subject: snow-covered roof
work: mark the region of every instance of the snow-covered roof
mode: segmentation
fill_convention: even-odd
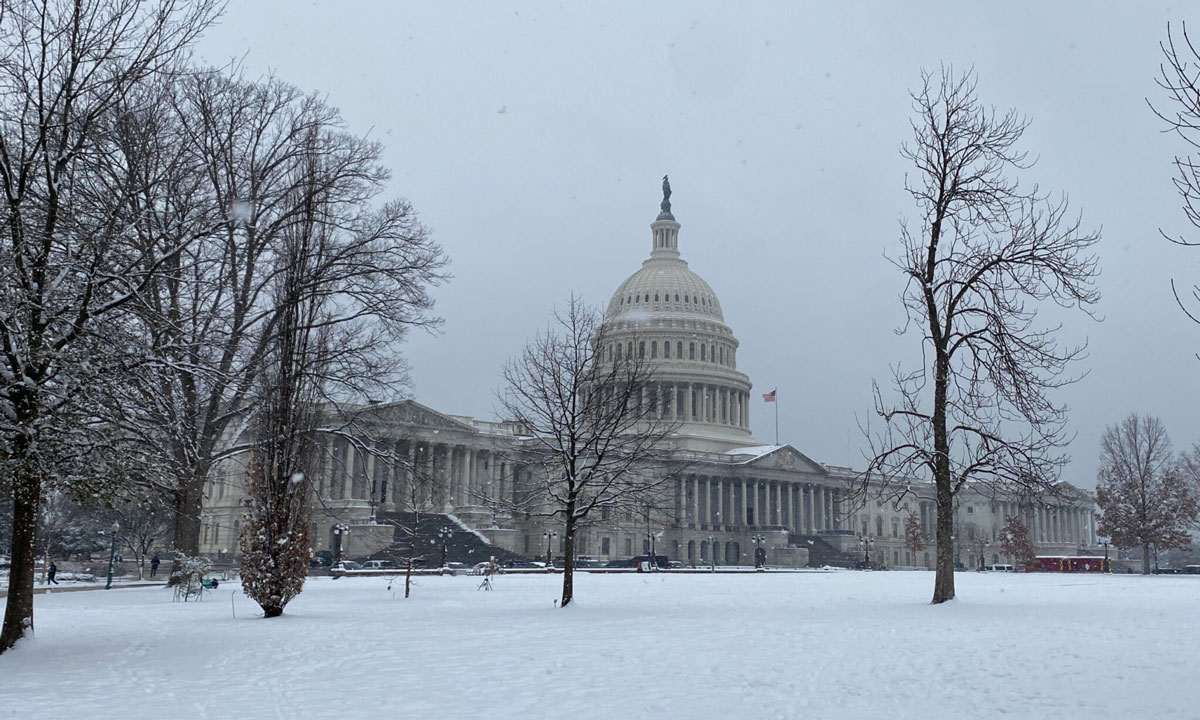
[[[761,457],[787,446],[785,445],[762,445],[760,446],[755,446],[731,449],[725,452],[726,455],[737,456],[751,455],[757,457]]]

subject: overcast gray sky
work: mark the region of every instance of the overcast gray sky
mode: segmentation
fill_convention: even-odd
[[[1066,338],[1090,341],[1089,376],[1064,392],[1076,434],[1066,480],[1092,488],[1103,427],[1132,411],[1157,413],[1180,448],[1199,439],[1200,327],[1190,324],[1174,304],[1168,281],[1200,278],[1200,252],[1168,245],[1157,229],[1186,230],[1170,180],[1172,153],[1183,148],[1148,111],[1167,22],[1189,19],[1181,5],[1069,3],[850,3],[537,3],[357,3],[232,0],[224,18],[201,42],[198,53],[213,64],[241,55],[250,75],[271,71],[302,88],[321,91],[342,111],[350,129],[386,142],[393,194],[409,198],[451,257],[454,279],[436,293],[444,334],[414,336],[407,346],[417,400],[442,411],[491,418],[501,368],[573,291],[599,307],[648,254],[663,174],[670,173],[682,255],[716,292],[741,347],[737,359],[760,393],[778,387],[780,437],[818,461],[863,467],[857,419],[871,415],[870,381],[890,378],[889,364],[917,357],[919,336],[900,336],[902,277],[883,256],[897,246],[899,219],[914,216],[897,147],[910,136],[908,90],[925,67],[974,65],[983,102],[1018,109],[1033,120],[1023,144],[1040,162],[1022,180],[1067,193],[1087,226],[1103,228],[1100,323],[1078,313],[1063,316]],[[772,406],[754,403],[752,429],[764,443],[774,439]]]

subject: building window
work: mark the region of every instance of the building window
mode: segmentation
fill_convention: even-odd
[[[523,536],[523,553],[528,555],[530,548],[529,549],[530,543],[530,536],[527,534]]]
[[[701,345],[701,355],[700,357],[701,361],[705,361],[707,359],[706,356],[707,346],[703,345]]]
[[[657,358],[658,354],[658,345],[657,341],[652,341],[651,348],[651,359]]]
[[[969,514],[973,514],[974,510],[973,506],[968,505],[967,508],[967,513]]]
[[[666,341],[663,345],[664,358],[671,358],[671,349],[670,342]]]
[[[695,343],[689,343],[689,360],[695,360]]]
[[[690,302],[690,298],[688,295],[684,295],[684,303],[688,303]]]
[[[678,341],[676,347],[676,358],[682,359],[683,355],[682,348],[682,341]]]
[[[645,345],[644,341],[640,341],[638,349],[638,358],[640,359],[645,357]]]
[[[602,540],[602,546],[601,554],[605,556],[609,556],[610,552],[610,538],[604,537]]]
[[[674,300],[677,304],[680,300],[680,297],[678,293],[676,293],[674,297]]]
[[[876,516],[876,537],[883,537],[883,520],[882,516]]]
[[[654,295],[654,301],[657,302],[659,301],[659,295],[660,294],[656,293]]]
[[[632,556],[632,537],[625,537],[625,555]]]

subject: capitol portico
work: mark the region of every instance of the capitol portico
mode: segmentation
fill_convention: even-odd
[[[820,464],[790,445],[764,445],[751,436],[752,383],[737,367],[739,342],[725,320],[717,293],[682,259],[679,224],[672,213],[666,178],[660,212],[650,226],[650,256],[613,294],[604,316],[605,357],[635,353],[655,361],[655,380],[643,399],[677,427],[670,453],[687,469],[675,480],[668,499],[642,512],[601,513],[576,537],[578,554],[616,560],[648,553],[653,541],[656,553],[687,564],[753,565],[755,546],[760,544],[769,565],[790,566],[846,561],[869,551],[879,565],[932,567],[934,512],[933,489],[914,485],[914,494],[898,506],[877,500],[851,506],[849,492],[856,474],[851,469]],[[366,555],[392,544],[391,526],[375,522],[379,515],[412,507],[443,514],[501,548],[530,557],[545,556],[544,540],[555,525],[518,511],[534,484],[527,451],[529,438],[516,423],[449,415],[410,400],[352,408],[361,437],[328,436],[313,489],[313,550],[331,549],[339,526],[351,529],[348,553]],[[1091,496],[1069,488],[1066,497],[1032,505],[984,495],[968,488],[959,495],[955,549],[963,565],[1012,561],[1000,553],[998,533],[1008,516],[1024,517],[1040,554],[1074,554],[1096,546],[1096,521]],[[225,460],[207,485],[200,551],[211,555],[235,554],[246,474],[241,457]],[[908,516],[919,518],[931,544],[917,553],[905,547],[903,528]]]

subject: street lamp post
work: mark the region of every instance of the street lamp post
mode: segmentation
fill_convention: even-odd
[[[716,554],[715,549],[715,536],[710,534],[707,538],[709,544],[710,556],[710,572],[715,572],[715,558]]]
[[[117,536],[120,529],[119,523],[114,522],[110,528],[111,532],[110,554],[107,572],[107,577],[105,589],[112,589],[113,573]]]
[[[990,542],[981,540],[979,544],[979,551],[980,555],[979,564],[979,570],[982,571],[985,569],[985,559],[986,549],[990,546]]]
[[[546,558],[546,569],[549,570],[552,568],[551,542],[553,538],[557,537],[557,531],[549,530],[545,530],[542,535],[546,538],[547,545]]]
[[[762,546],[765,543],[766,537],[760,534],[755,534],[752,539],[756,546],[755,555],[755,568],[763,568],[765,564],[765,552]]]
[[[1105,550],[1104,562],[1102,570],[1104,572],[1111,572],[1108,549],[1110,544],[1109,540],[1104,540],[1099,544],[1102,544]]]
[[[344,523],[339,523],[333,527],[333,533],[336,539],[336,544],[334,562],[334,566],[341,562],[344,548],[344,539],[350,532],[349,526]]]
[[[871,569],[870,550],[874,541],[874,539],[868,535],[864,535],[859,539],[864,549],[864,569]]]
[[[447,543],[449,538],[453,536],[454,530],[450,526],[446,526],[439,529],[438,536],[441,541],[441,567],[446,567],[447,551]]]

